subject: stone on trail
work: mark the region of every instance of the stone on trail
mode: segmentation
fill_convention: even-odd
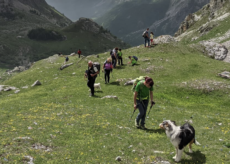
[[[117,161],[121,161],[121,157],[120,156],[116,157],[115,161],[116,160]]]
[[[72,63],[68,64],[66,64],[61,66],[60,69],[60,70],[64,70],[63,69],[68,67],[74,64]]]
[[[31,85],[32,87],[37,85],[41,85],[41,82],[38,80],[34,82],[35,83]]]
[[[118,99],[118,97],[116,96],[108,95],[101,98],[102,99],[107,98]]]
[[[220,76],[224,78],[230,79],[230,72],[226,71],[223,72],[218,74]]]

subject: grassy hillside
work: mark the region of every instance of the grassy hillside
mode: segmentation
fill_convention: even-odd
[[[115,159],[118,155],[122,157],[122,163],[150,163],[156,161],[168,161],[172,163],[175,150],[162,130],[158,126],[163,120],[168,119],[174,120],[180,125],[192,118],[193,124],[196,130],[196,138],[202,145],[193,147],[194,154],[189,154],[187,148],[184,153],[182,163],[207,163],[211,164],[222,163],[229,163],[229,136],[229,108],[230,84],[229,80],[220,78],[217,74],[224,70],[229,70],[229,64],[214,60],[205,56],[193,49],[179,43],[161,45],[148,49],[142,48],[131,48],[123,51],[125,65],[113,71],[110,84],[104,84],[103,72],[95,81],[101,83],[102,90],[95,92],[96,97],[90,97],[84,76],[84,72],[87,68],[87,61],[91,60],[103,63],[110,54],[99,54],[99,59],[92,56],[76,64],[80,60],[76,57],[70,57],[70,62],[76,63],[60,72],[59,68],[64,61],[64,58],[51,57],[35,63],[31,69],[16,75],[0,84],[10,85],[20,88],[20,92],[16,94],[12,92],[0,92],[0,117],[2,127],[0,131],[1,138],[1,162],[16,163],[26,162],[24,156],[28,155],[34,157],[34,163],[116,163]],[[133,111],[133,94],[130,86],[124,86],[124,81],[119,83],[116,79],[127,78],[135,78],[141,75],[148,75],[154,79],[154,99],[156,103],[146,121],[147,130],[139,130],[134,127],[134,119],[138,112],[136,111],[130,122],[130,117]],[[133,67],[126,64],[128,55],[135,55],[139,57],[138,65]],[[107,95],[117,95],[119,100],[100,99]],[[42,86],[30,87],[36,80],[41,80]],[[30,140],[14,139],[17,137],[30,137]],[[21,89],[24,86],[29,86],[29,89]],[[144,62],[144,58],[151,61]],[[164,153],[156,153],[160,150]],[[40,151],[39,146],[43,145]]]

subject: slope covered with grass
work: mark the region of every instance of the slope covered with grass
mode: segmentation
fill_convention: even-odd
[[[70,57],[70,62],[76,63],[60,72],[59,68],[64,61],[64,58],[51,58],[39,61],[33,65],[31,69],[14,76],[2,84],[18,87],[21,91],[17,94],[10,92],[0,92],[0,118],[2,127],[0,131],[1,138],[1,162],[8,161],[12,163],[19,163],[25,161],[24,156],[28,155],[34,157],[34,163],[116,163],[115,158],[120,155],[123,163],[150,163],[154,161],[168,161],[174,164],[173,158],[175,151],[173,147],[162,130],[157,126],[165,119],[175,120],[179,125],[192,118],[193,125],[196,130],[196,138],[203,146],[193,146],[194,153],[190,155],[186,149],[181,163],[228,163],[230,159],[228,146],[229,140],[229,104],[229,91],[230,81],[216,76],[219,72],[229,69],[229,64],[208,58],[190,47],[182,46],[178,43],[159,45],[151,49],[139,48],[131,48],[123,51],[125,65],[113,70],[110,84],[104,84],[103,72],[95,81],[101,83],[102,90],[95,92],[96,97],[90,97],[84,76],[88,60],[103,62],[110,54],[99,54],[99,58],[92,56],[77,63],[80,60],[76,57]],[[147,131],[134,128],[134,119],[138,112],[136,111],[130,122],[130,118],[133,111],[133,94],[130,86],[124,86],[124,81],[120,82],[116,79],[135,78],[141,75],[148,75],[154,79],[154,99],[156,103],[146,121]],[[127,65],[129,55],[134,55],[139,57],[138,65],[134,67]],[[100,99],[107,95],[116,95],[119,100],[109,99]],[[42,86],[30,87],[35,80],[41,80]],[[14,139],[18,137],[30,137],[30,139]],[[27,85],[29,89],[20,89]],[[142,61],[147,58],[150,61]],[[39,145],[45,146],[39,149]],[[164,152],[159,154],[155,151]]]

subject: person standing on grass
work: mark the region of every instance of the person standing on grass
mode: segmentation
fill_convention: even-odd
[[[108,83],[109,83],[110,77],[110,72],[112,72],[113,67],[112,63],[112,59],[110,58],[108,58],[105,62],[103,66],[102,73],[104,70],[105,84]]]
[[[150,47],[150,39],[149,32],[149,28],[147,28],[144,35],[145,42],[145,47]],[[148,44],[148,46],[146,46],[147,42]]]
[[[123,65],[122,57],[122,53],[120,48],[117,54],[118,54],[118,65]]]
[[[80,59],[81,52],[80,48],[77,53],[78,53]]]
[[[89,77],[88,78],[87,86],[91,89],[91,92],[89,96],[92,97],[90,96],[94,96],[94,85],[97,75],[99,72],[97,68],[97,67],[94,66],[92,61],[89,61],[88,64],[88,70],[85,71],[85,76]]]
[[[147,110],[149,100],[149,96],[150,94],[151,104],[152,105],[156,104],[155,103],[153,100],[153,87],[154,83],[152,79],[153,78],[147,77],[146,76],[145,80],[141,81],[138,82],[135,88],[134,99],[134,107],[135,111],[138,107],[139,110],[139,114],[137,116],[135,120],[135,125],[137,128],[146,129],[145,125],[145,121]]]
[[[117,56],[118,48],[117,47],[113,49],[111,55],[113,67],[114,69],[116,66],[117,60]]]
[[[154,35],[152,31],[150,34],[150,38],[151,44],[152,46],[154,44],[153,39]]]
[[[65,58],[65,60],[64,64],[66,64],[69,60],[68,54]]]

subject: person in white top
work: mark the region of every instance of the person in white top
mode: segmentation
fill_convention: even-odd
[[[150,37],[151,45],[155,44],[154,43],[153,38],[154,37],[154,33],[152,32],[150,33]]]

